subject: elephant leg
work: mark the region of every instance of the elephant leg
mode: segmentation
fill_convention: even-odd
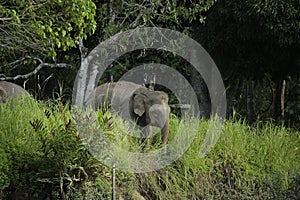
[[[169,119],[167,119],[164,126],[161,131],[161,139],[163,144],[166,144],[167,142],[169,131]]]

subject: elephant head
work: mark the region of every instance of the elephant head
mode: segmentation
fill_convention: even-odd
[[[162,142],[166,144],[169,131],[169,120],[170,108],[168,104],[168,96],[166,93],[159,91],[153,91],[148,89],[144,87],[139,87],[133,94],[132,99],[133,115],[138,119],[137,124],[141,126],[155,126],[161,128],[162,132]]]
[[[96,108],[101,107],[105,102],[111,105],[111,110],[119,114],[124,120],[130,119],[134,119],[137,123],[142,129],[141,133],[141,137],[145,137],[149,134],[150,126],[155,126],[160,128],[162,133],[162,143],[166,143],[169,132],[169,118],[170,108],[168,104],[168,96],[166,93],[159,91],[154,91],[140,85],[131,82],[123,81],[118,82],[103,84],[96,88],[95,96],[95,100]]]
[[[17,98],[21,95],[27,95],[28,93],[27,91],[18,85],[15,84],[10,82],[5,81],[1,81],[0,84],[0,102],[2,102],[2,103],[6,101],[7,97],[10,97]]]

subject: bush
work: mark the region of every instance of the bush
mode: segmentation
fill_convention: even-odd
[[[46,103],[38,102],[30,98],[25,98],[21,100],[11,100],[5,104],[1,104],[0,125],[1,129],[0,134],[0,153],[1,185],[0,189],[5,198],[10,199],[28,199],[67,198],[72,196],[76,193],[78,188],[97,177],[97,173],[105,167],[90,155],[80,140],[76,131],[69,104],[63,105],[59,102],[50,102]]]

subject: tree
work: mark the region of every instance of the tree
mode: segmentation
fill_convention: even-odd
[[[261,80],[267,73],[270,74],[275,82],[279,81],[282,85],[286,75],[300,73],[296,63],[299,59],[300,23],[300,15],[299,11],[300,7],[299,1],[295,0],[282,0],[270,1],[249,0],[245,1],[218,1],[208,12],[207,20],[205,25],[200,27],[195,26],[195,31],[199,31],[198,38],[204,45],[212,55],[217,64],[221,68],[224,77],[231,76],[229,80],[233,80],[237,77],[248,80],[249,85],[254,80]],[[248,85],[249,90],[254,86]],[[249,98],[254,96],[248,93]],[[246,101],[250,103],[254,101],[249,99],[250,100]],[[253,108],[253,105],[248,105],[249,108]],[[274,105],[283,105],[278,103]],[[281,89],[285,87],[277,87]],[[283,92],[275,92],[280,94]]]
[[[182,1],[171,1],[149,0],[138,1],[136,0],[125,1],[121,0],[117,0],[113,1],[95,1],[97,8],[97,27],[96,34],[86,40],[85,44],[89,49],[93,49],[98,43],[94,41],[102,41],[111,36],[121,31],[135,28],[141,26],[154,26],[172,29],[183,32],[187,34],[191,34],[191,26],[192,22],[204,23],[205,19],[205,13],[215,2],[215,0],[195,1],[188,0]],[[197,81],[202,78],[199,76],[193,76],[193,71],[187,73],[186,67],[181,67],[183,66],[179,58],[172,56],[168,53],[154,52],[150,50],[136,51],[131,54],[125,56],[108,69],[107,81],[110,81],[110,77],[113,76],[116,81],[123,72],[140,63],[151,60],[163,63],[173,67],[182,72],[185,76],[190,76],[192,85],[199,92],[196,94],[202,94],[201,90],[206,89],[204,81]],[[209,106],[205,105],[206,110],[204,112],[206,116],[209,116],[210,108]],[[116,67],[118,63],[122,63],[122,67]],[[198,95],[203,103],[208,101],[202,101],[203,98]],[[202,85],[198,85],[200,82]]]
[[[38,1],[30,0],[8,1],[1,1],[0,9],[0,78],[12,80],[21,79],[28,81],[29,88],[34,89],[36,93],[41,92],[35,88],[42,88],[41,84],[45,84],[55,74],[60,71],[53,68],[67,67],[69,70],[72,64],[69,59],[61,59],[67,50],[69,50],[77,46],[79,37],[86,38],[93,33],[96,27],[95,16],[96,5],[90,0],[78,0],[72,1],[68,0],[64,1],[58,0],[48,1],[44,0]],[[52,68],[50,70],[45,69],[39,70],[46,66]],[[48,91],[51,97],[54,91]],[[47,87],[54,88],[54,85],[49,86]],[[67,77],[69,78],[70,70]],[[53,84],[57,85],[57,81]]]
[[[88,41],[85,42],[87,47],[91,49],[97,45],[100,42],[112,36],[121,31],[135,28],[139,26],[153,26],[172,29],[184,32],[188,34],[191,28],[190,23],[194,21],[198,21],[203,24],[205,20],[205,13],[215,2],[215,0],[194,1],[192,0],[177,1],[163,0],[126,0],[93,0],[97,7],[97,15],[96,19],[97,25],[97,30],[93,36],[88,38]],[[96,40],[98,43],[95,43]]]
[[[55,57],[57,49],[67,50],[70,47],[75,47],[78,42],[79,37],[85,38],[94,32],[96,25],[94,18],[96,8],[94,4],[91,0],[68,0],[64,1],[58,0],[49,1],[45,0],[38,1],[30,0],[22,0],[18,1],[2,1],[0,7],[0,30],[1,28],[0,37],[1,44],[0,47],[0,53],[6,60],[11,55],[15,55],[20,56],[24,55],[45,56]]]

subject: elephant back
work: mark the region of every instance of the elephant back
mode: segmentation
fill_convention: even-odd
[[[0,98],[3,103],[7,97],[10,97],[17,98],[21,95],[27,95],[28,93],[27,91],[18,85],[10,82],[4,81],[0,81],[0,87],[1,93],[0,91],[1,98]]]
[[[118,82],[108,83],[98,86],[95,91],[95,104],[96,108],[98,108],[103,105],[106,104],[110,105],[113,110],[117,112],[124,109],[124,108],[128,108],[128,104],[133,95],[134,92],[138,89],[142,87],[143,86],[130,82],[124,81],[120,81]]]

